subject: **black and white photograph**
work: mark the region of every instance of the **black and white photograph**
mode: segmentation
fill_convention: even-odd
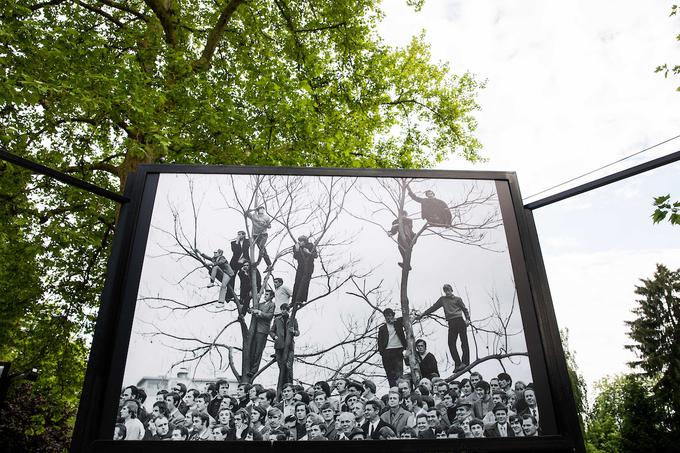
[[[532,321],[523,319],[495,180],[434,178],[252,174],[161,173],[159,177],[138,290],[113,440],[281,441],[498,438],[541,435],[539,402],[547,396],[535,392],[524,325]]]

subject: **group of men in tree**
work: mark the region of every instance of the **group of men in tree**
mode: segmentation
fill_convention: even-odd
[[[266,344],[268,335],[274,340],[275,357],[280,371],[282,382],[287,382],[292,379],[294,338],[299,332],[296,320],[289,315],[294,304],[301,304],[307,301],[310,283],[314,269],[314,261],[318,256],[315,245],[306,235],[301,235],[292,247],[293,257],[297,263],[293,291],[283,284],[283,278],[273,278],[274,289],[267,289],[262,294],[262,276],[257,267],[263,259],[266,265],[264,273],[273,272],[274,265],[266,249],[272,219],[265,211],[264,205],[254,210],[247,210],[245,214],[252,224],[252,250],[256,246],[258,250],[257,259],[251,260],[251,240],[246,235],[246,231],[238,231],[237,236],[230,244],[232,253],[231,259],[227,260],[222,249],[217,249],[211,257],[197,250],[195,252],[210,262],[210,286],[214,286],[216,280],[221,284],[217,303],[222,304],[234,299],[241,317],[250,312],[251,320],[247,338],[247,353],[244,357],[246,374],[251,378],[257,374]],[[237,296],[235,289],[236,275],[240,282]],[[253,301],[253,289],[256,289],[257,300]]]
[[[443,288],[444,295],[439,298],[434,304],[422,313],[413,317],[414,323],[442,308],[448,325],[448,344],[450,353],[455,365],[454,371],[460,371],[469,366],[469,347],[467,335],[467,327],[470,323],[469,311],[460,297],[454,295],[451,285],[445,284]],[[403,317],[395,318],[395,311],[387,307],[383,312],[385,323],[378,328],[378,350],[382,358],[383,366],[390,386],[395,385],[397,379],[403,375],[403,364],[408,362],[409,355],[404,327]],[[435,357],[430,353],[425,354],[425,341],[421,339],[415,342],[416,353],[415,358],[419,365],[421,377],[431,378],[440,376]],[[462,359],[457,349],[457,341],[459,337],[461,342]]]
[[[228,381],[222,380],[205,384],[201,391],[176,381],[169,390],[158,390],[150,413],[145,406],[146,392],[134,386],[126,386],[121,393],[118,418],[114,432],[114,440],[301,440],[365,440],[462,438],[538,436],[540,418],[533,385],[519,381],[512,385],[512,378],[506,373],[502,373],[486,382],[479,372],[472,372],[468,378],[450,382],[438,377],[424,378],[413,387],[409,379],[401,378],[383,396],[376,395],[376,384],[370,380],[337,379],[333,382],[319,381],[305,389],[302,385],[286,383],[280,393],[259,384],[238,383],[233,395]],[[427,346],[419,340],[424,353]]]
[[[261,207],[245,212],[252,224],[252,242],[242,230],[231,243],[232,257],[228,261],[220,249],[211,256],[195,251],[211,262],[210,281],[220,281],[219,303],[235,300],[240,316],[250,313],[251,321],[243,356],[246,381],[252,382],[257,375],[268,337],[272,339],[280,372],[278,390],[265,388],[260,384],[240,383],[233,395],[226,380],[209,383],[200,391],[178,382],[169,390],[158,390],[151,414],[144,408],[145,392],[131,385],[122,390],[114,439],[193,440],[288,440],[420,439],[537,436],[540,419],[533,386],[519,381],[512,388],[512,377],[503,372],[486,383],[479,372],[471,372],[469,379],[447,381],[441,378],[436,358],[427,351],[425,339],[415,340],[415,357],[422,379],[415,386],[404,372],[404,364],[410,360],[403,321],[389,308],[384,310],[385,323],[378,328],[377,342],[390,390],[378,398],[375,385],[371,380],[336,379],[332,388],[330,382],[320,381],[307,388],[293,383],[293,342],[299,331],[297,320],[290,316],[291,309],[307,301],[309,286],[317,253],[315,246],[306,236],[300,236],[292,249],[297,265],[293,290],[288,289],[281,278],[274,278],[274,289],[266,288],[262,293],[262,281],[258,266],[263,259],[266,265],[265,273],[273,271],[274,264],[268,255],[266,247],[272,220]],[[471,316],[461,298],[454,295],[451,285],[445,283],[442,296],[423,313],[413,316],[414,323],[442,308],[447,322],[449,351],[459,374],[469,368],[469,350],[467,334]],[[428,226],[450,227],[453,220],[448,206],[428,190],[425,198],[417,197],[407,186],[410,197],[421,204],[421,213]],[[414,237],[412,221],[403,210],[387,234],[397,234],[400,253],[404,256]],[[234,283],[236,275],[240,281],[237,297]],[[250,259],[256,245],[258,249],[257,260]],[[461,355],[456,345],[459,337],[461,342]]]

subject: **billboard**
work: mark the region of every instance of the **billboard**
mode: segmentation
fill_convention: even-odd
[[[355,440],[371,449],[390,441],[389,448],[408,449],[416,445],[445,449],[468,444],[494,449],[523,445],[544,446],[556,440],[565,443],[565,422],[576,418],[556,411],[556,384],[565,385],[561,369],[551,372],[546,347],[555,348],[555,330],[541,332],[542,310],[549,316],[542,324],[554,322],[550,305],[538,300],[542,270],[529,243],[530,223],[518,215],[514,175],[505,173],[153,166],[145,169],[129,183],[137,201],[129,210],[127,241],[120,239],[119,262],[110,269],[120,283],[107,289],[120,294],[114,339],[107,342],[110,353],[105,401],[100,402],[97,440],[100,448],[125,448],[113,441],[226,441],[243,448],[291,448],[312,448],[317,442]]]

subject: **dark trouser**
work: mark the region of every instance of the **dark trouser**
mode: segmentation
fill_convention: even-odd
[[[236,262],[235,265],[231,265],[234,272],[234,276],[229,280],[228,285],[229,289],[228,293],[230,297],[234,297],[235,295],[235,281],[238,274],[244,263],[240,263]]]
[[[259,252],[258,253],[258,258],[256,262],[256,266],[263,258],[267,266],[271,266],[271,261],[268,255],[266,248],[266,244],[268,237],[268,233],[264,232],[266,233],[261,233],[254,236],[254,243],[258,248]]]
[[[293,289],[292,300],[293,303],[302,302],[306,302],[308,299],[308,293],[312,275],[314,270],[313,264],[310,268],[302,267],[298,269],[295,276],[295,280]]]
[[[402,258],[405,258],[406,252],[411,246],[414,234],[411,230],[404,235],[399,234],[397,242],[398,242],[398,248]]]
[[[266,345],[267,339],[267,333],[252,333],[250,337],[250,348],[249,350],[250,354],[249,361],[249,373],[251,377],[255,375],[258,372],[264,350]]]
[[[461,363],[469,364],[469,347],[467,335],[467,325],[463,318],[457,317],[448,321],[449,326],[448,335],[448,343],[451,355],[457,368]],[[462,362],[457,350],[456,342],[459,335],[461,339],[462,357]]]
[[[382,355],[383,364],[390,387],[396,386],[396,382],[403,374],[403,348],[393,348],[391,349],[386,349]]]
[[[294,350],[294,346],[291,344],[287,358],[284,358],[285,349],[275,349],[275,358],[280,371],[279,376],[278,384],[279,391],[282,390],[284,384],[292,382],[293,378],[293,368]]]

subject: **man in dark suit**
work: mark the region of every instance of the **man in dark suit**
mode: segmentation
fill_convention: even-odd
[[[365,434],[367,439],[378,440],[379,438],[379,431],[381,428],[386,426],[392,429],[396,434],[396,429],[392,426],[384,421],[380,417],[380,412],[381,408],[379,403],[375,400],[370,400],[365,403],[364,410],[364,414],[366,421],[361,427]]]
[[[527,386],[524,392],[524,398],[518,402],[517,407],[517,413],[521,416],[528,415],[533,416],[540,424],[540,417],[537,404],[535,393],[533,386]]]
[[[511,427],[507,422],[507,407],[502,403],[495,406],[494,405],[493,412],[496,419],[496,423],[492,426],[484,431],[484,437],[515,437],[514,431]]]
[[[245,262],[238,274],[240,282],[239,296],[241,303],[240,312],[243,316],[248,310],[252,297],[252,274],[250,264],[249,262]],[[257,287],[257,292],[261,292],[261,275],[258,269],[254,267],[254,271]]]
[[[280,371],[279,376],[279,383],[278,387],[281,388],[283,384],[292,382],[293,378],[294,337],[299,335],[298,323],[296,319],[289,316],[289,308],[286,303],[281,306],[281,314],[275,317],[270,331],[270,337],[274,340],[275,358]]]
[[[403,321],[402,317],[395,319],[395,313],[390,307],[382,311],[385,318],[385,323],[380,326],[378,330],[378,350],[382,358],[383,365],[390,387],[396,386],[397,379],[403,374],[403,354],[407,343],[404,331]]]
[[[253,377],[258,372],[263,352],[265,348],[275,307],[273,300],[274,296],[274,290],[268,289],[265,293],[264,301],[259,303],[253,303],[254,307],[250,310],[251,316],[251,322],[248,334],[249,346],[249,365],[248,376]]]
[[[240,271],[244,263],[250,261],[249,251],[250,243],[246,235],[245,231],[238,231],[237,238],[233,241],[231,243],[232,256],[229,263],[231,267],[236,274]],[[234,279],[230,279],[229,286],[231,290],[230,294],[234,294]]]

